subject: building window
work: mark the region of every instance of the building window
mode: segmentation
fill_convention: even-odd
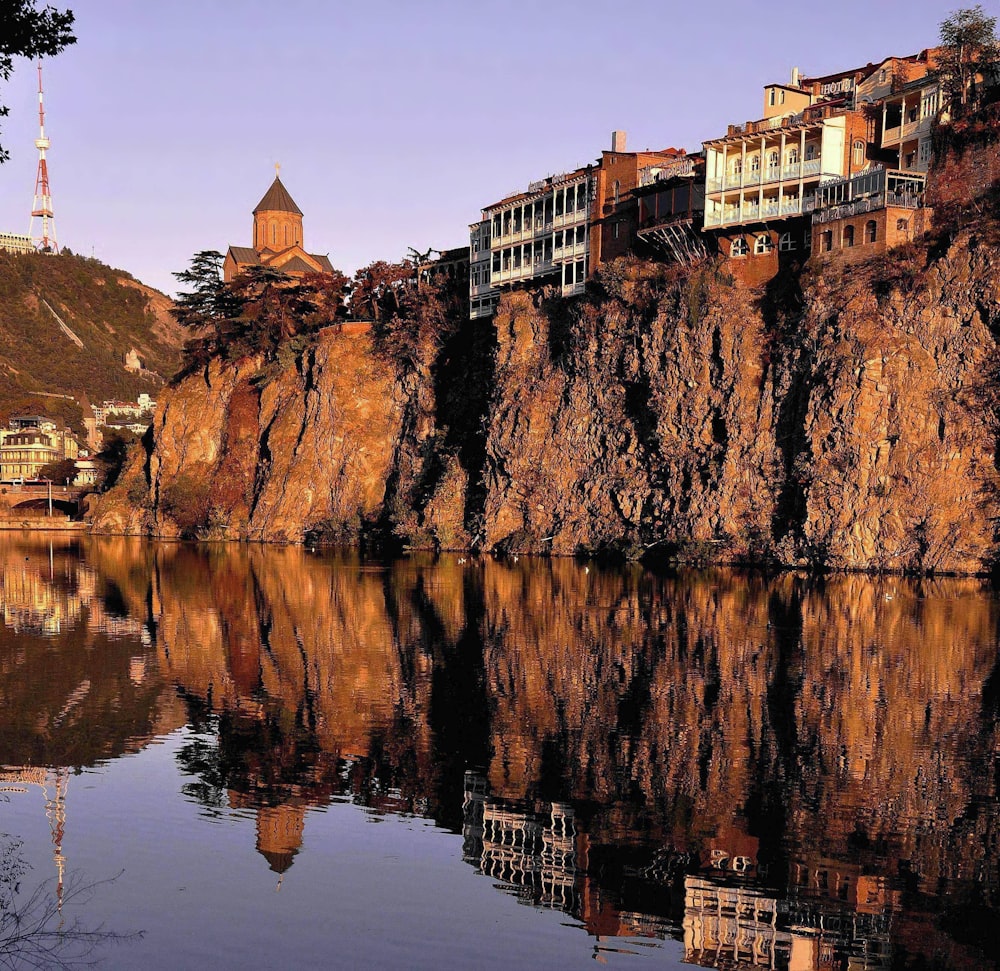
[[[750,169],[751,173],[755,173],[759,172],[760,168],[760,154],[754,154],[749,157],[750,165]]]
[[[770,106],[774,106],[776,103],[776,89],[770,88],[768,95],[769,99],[768,102]]]
[[[773,250],[773,244],[769,234],[762,234],[757,236],[754,249],[755,255],[761,255],[769,253]]]
[[[810,143],[806,145],[806,152],[805,157],[807,161],[815,160],[818,155],[817,147],[816,143]]]
[[[926,164],[929,162],[931,154],[931,143],[930,139],[925,139],[919,143],[919,160],[921,164]]]
[[[879,73],[879,83],[884,83],[886,79],[886,75],[887,73],[885,69],[881,69]]]
[[[620,195],[620,181],[615,179],[613,186],[613,201],[616,207],[619,203]]]
[[[853,225],[848,225],[844,227],[843,234],[843,247],[847,248],[855,246],[855,229]]]
[[[731,165],[731,172],[733,176],[739,176],[742,172],[742,157],[737,156],[733,158]]]
[[[875,243],[877,240],[877,224],[875,220],[870,220],[866,223],[865,230],[865,238],[867,243]]]
[[[908,230],[908,220],[905,218],[901,218],[897,220],[896,228],[898,232],[906,233]]]
[[[768,156],[768,167],[773,169],[778,167],[780,163],[780,154],[778,150],[772,150]]]
[[[585,240],[585,227],[579,226],[576,230],[576,243],[581,246]]]
[[[748,245],[745,238],[741,236],[732,241],[730,249],[730,257],[745,257],[748,253]]]
[[[779,251],[792,251],[797,247],[791,233],[786,231],[780,236],[779,243]]]
[[[865,160],[865,143],[860,140],[856,140],[853,147],[854,159],[854,165],[859,167],[863,165]]]
[[[617,221],[614,225],[614,239],[619,239],[620,233],[620,225]]]
[[[811,250],[812,244],[812,235],[810,229],[806,229],[804,233],[803,241],[803,245],[805,250]]]
[[[787,165],[797,165],[799,161],[799,152],[798,147],[793,146],[787,150]]]
[[[832,241],[833,235],[832,230],[826,230],[821,235],[821,251],[826,252],[830,252],[832,249]]]

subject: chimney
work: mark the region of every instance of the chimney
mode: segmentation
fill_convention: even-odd
[[[626,132],[617,130],[612,132],[612,140],[611,151],[617,153],[622,153],[626,152]]]
[[[800,83],[800,69],[797,67],[793,67],[791,70],[791,87],[799,87]]]

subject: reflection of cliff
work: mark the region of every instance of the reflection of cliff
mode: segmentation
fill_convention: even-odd
[[[257,848],[275,873],[284,873],[299,854],[310,808],[344,797],[383,812],[418,812],[464,832],[467,860],[528,900],[574,912],[594,934],[683,934],[690,877],[748,887],[782,908],[888,920],[894,947],[925,954],[925,940],[954,965],[975,967],[989,937],[960,923],[964,901],[975,900],[987,927],[1000,909],[997,767],[1000,680],[997,603],[979,582],[747,577],[724,570],[660,577],[635,567],[613,572],[560,559],[535,562],[411,558],[388,566],[294,549],[144,545],[114,538],[53,551],[12,548],[2,563],[16,576],[29,569],[22,602],[67,604],[59,637],[24,628],[0,632],[0,743],[19,753],[17,764],[41,764],[57,750],[66,765],[118,753],[158,725],[191,724],[179,755],[191,799],[255,813]],[[822,967],[823,937],[803,930],[807,950]],[[462,796],[466,766],[484,766],[480,782]],[[938,914],[941,887],[959,910]],[[165,700],[175,688],[184,700],[183,713]],[[722,935],[722,923],[697,933]]]

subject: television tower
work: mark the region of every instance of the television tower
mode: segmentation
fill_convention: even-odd
[[[46,152],[51,143],[45,133],[41,59],[38,60],[38,70],[39,137],[34,142],[39,151],[39,157],[34,198],[29,233],[37,249],[42,252],[58,253],[58,249],[46,159]],[[36,232],[36,219],[40,219],[40,232]]]

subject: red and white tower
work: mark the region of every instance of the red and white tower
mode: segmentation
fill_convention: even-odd
[[[39,136],[34,142],[39,151],[39,158],[31,222],[29,233],[37,249],[43,252],[57,253],[58,249],[46,157],[46,152],[51,142],[45,134],[41,60],[39,58],[38,67]],[[36,220],[41,221],[36,231]]]

